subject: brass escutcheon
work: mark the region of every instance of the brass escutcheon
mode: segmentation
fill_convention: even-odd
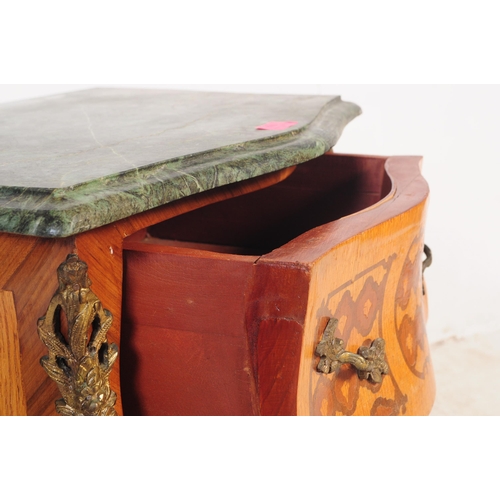
[[[50,352],[39,361],[51,379],[55,381],[63,397],[56,402],[56,409],[59,414],[67,416],[116,416],[114,407],[117,397],[109,386],[109,376],[118,355],[117,345],[108,343],[107,334],[112,322],[112,314],[103,308],[100,301],[90,288],[91,283],[87,273],[87,264],[79,260],[77,255],[71,254],[58,268],[59,289],[51,300],[46,315],[38,321],[38,331],[40,338]],[[66,337],[62,334],[61,315],[66,317],[67,329]]]
[[[328,374],[336,371],[344,364],[351,364],[356,368],[360,379],[369,380],[374,383],[378,383],[382,382],[382,377],[389,372],[389,367],[385,359],[385,340],[380,338],[373,341],[370,347],[361,346],[358,350],[358,355],[344,350],[344,342],[334,335],[338,325],[338,319],[331,318],[324,332],[322,339],[316,349],[316,355],[321,357],[320,361],[317,367],[317,371],[321,373]]]

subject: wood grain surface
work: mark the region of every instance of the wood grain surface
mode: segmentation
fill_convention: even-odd
[[[47,352],[45,347],[38,337],[37,326],[38,319],[44,316],[49,303],[58,287],[57,268],[74,248],[72,239],[60,240],[50,240],[24,236],[4,234],[0,235],[0,261],[3,265],[0,271],[0,289],[12,293],[15,305],[20,349],[22,378],[28,415],[55,415],[55,400],[60,397],[56,384],[48,377],[40,364],[40,360]]]
[[[179,253],[175,247],[151,244],[134,242],[125,254],[124,306],[122,336],[122,395],[126,415],[255,415],[258,408],[245,326],[246,301],[253,276],[254,257],[230,255],[184,248]]]
[[[386,168],[393,181],[393,190],[383,202],[363,212],[328,225],[295,242],[290,248],[281,248],[270,257],[271,261],[280,260],[285,255],[309,264],[311,271],[311,285],[304,327],[301,362],[297,398],[299,415],[424,415],[430,414],[435,395],[435,383],[425,328],[425,299],[422,292],[422,261],[424,241],[424,227],[429,189],[420,174],[421,158],[395,157],[387,160]],[[367,346],[378,337],[386,341],[387,360],[391,371],[379,385],[360,380],[352,366],[344,366],[338,374],[326,375],[318,373],[315,369],[319,360],[314,351],[321,338],[327,321],[333,317],[339,320],[337,336],[344,340],[346,350],[356,352],[361,345]],[[306,256],[307,239],[314,240],[314,248]]]
[[[0,291],[0,416],[23,416],[27,414],[26,401],[22,382],[20,356],[20,351],[18,335],[16,312],[12,292]]]

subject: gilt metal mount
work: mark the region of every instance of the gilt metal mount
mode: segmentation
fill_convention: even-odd
[[[116,394],[110,389],[109,376],[118,355],[118,350],[116,344],[108,344],[107,334],[112,322],[112,314],[103,308],[99,299],[90,289],[91,283],[87,273],[87,264],[79,260],[78,255],[70,254],[64,263],[59,266],[58,271],[59,288],[50,303],[46,315],[38,321],[38,331],[40,338],[50,352],[39,361],[51,379],[56,382],[63,398],[55,402],[58,414],[69,416],[116,416],[115,406]]]
[[[422,266],[422,282],[425,270],[431,266],[433,261],[432,252],[429,246],[425,245],[424,246],[424,252],[426,259],[423,261]],[[422,285],[423,289],[423,295],[426,295],[426,290],[424,281]]]
[[[338,325],[338,320],[334,318],[329,321],[325,330],[321,341],[316,348],[316,354],[322,358],[317,367],[317,371],[327,374],[337,371],[342,364],[351,364],[356,368],[360,379],[370,380],[374,383],[381,383],[383,375],[389,373],[389,367],[385,359],[385,341],[380,338],[373,341],[370,347],[361,346],[358,350],[358,355],[344,350],[344,342],[340,339],[335,337],[335,332]]]

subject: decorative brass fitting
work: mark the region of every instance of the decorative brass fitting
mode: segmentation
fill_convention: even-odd
[[[118,355],[117,345],[107,343],[107,334],[112,322],[112,314],[103,308],[99,299],[90,289],[91,283],[87,273],[87,264],[79,260],[78,256],[71,254],[64,263],[59,266],[58,271],[59,288],[50,303],[46,315],[38,321],[38,331],[40,338],[49,350],[49,355],[39,360],[50,378],[56,382],[63,398],[55,402],[58,414],[69,416],[116,416],[114,406],[117,396],[110,388],[108,379],[113,365]],[[63,333],[63,323],[62,312],[65,316],[67,325],[66,337]]]
[[[383,375],[389,373],[389,367],[385,359],[385,341],[380,338],[372,342],[371,347],[360,347],[357,354],[352,353],[344,350],[344,342],[334,335],[338,325],[338,320],[334,318],[329,321],[322,338],[316,349],[316,354],[321,357],[316,371],[327,374],[337,371],[342,364],[351,364],[357,369],[359,378],[367,380],[371,379],[372,383],[381,383]]]
[[[424,279],[424,271],[432,265],[432,252],[430,248],[426,245],[424,245],[424,253],[426,257],[426,258],[422,263],[422,277],[423,295],[426,295],[426,289]]]
[[[425,245],[424,246],[424,253],[426,257],[422,264],[422,268],[423,272],[432,265],[432,260],[433,260],[432,256],[432,252],[429,246]]]

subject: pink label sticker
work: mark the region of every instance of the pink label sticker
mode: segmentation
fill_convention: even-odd
[[[288,122],[269,122],[260,126],[256,127],[256,130],[284,130],[294,126],[298,124],[298,122],[286,121]]]

